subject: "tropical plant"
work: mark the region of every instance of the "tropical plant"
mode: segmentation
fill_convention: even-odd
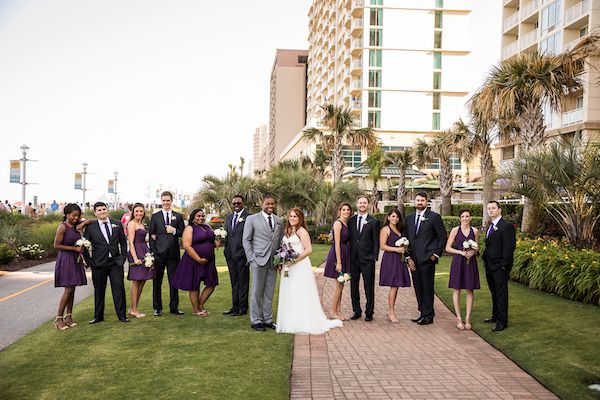
[[[527,153],[520,159],[513,162],[512,169],[515,185],[513,192],[526,196],[542,206],[556,221],[572,245],[578,247],[590,246],[594,243],[594,227],[600,217],[598,206],[600,199],[600,146],[583,142],[577,137],[572,140],[555,141],[546,149],[533,153]]]
[[[369,179],[373,182],[373,186],[371,190],[372,194],[371,208],[371,212],[374,213],[377,209],[377,205],[379,200],[379,196],[378,183],[382,177],[382,171],[388,163],[385,157],[385,153],[379,145],[369,156],[364,163],[369,169],[369,173],[367,177]]]
[[[405,216],[404,197],[405,199],[407,193],[406,186],[406,169],[412,167],[414,158],[412,150],[402,150],[404,151],[390,152],[385,152],[385,157],[389,164],[399,169],[399,179],[397,193],[398,209],[403,217]]]
[[[321,147],[326,156],[331,156],[331,164],[334,184],[342,180],[345,163],[344,159],[343,148],[344,144],[348,144],[352,146],[356,146],[364,150],[370,151],[378,147],[379,141],[372,127],[362,128],[356,128],[357,122],[355,117],[349,109],[328,104],[320,106],[324,111],[324,116],[322,120],[323,130],[315,127],[308,128],[303,132],[303,137],[310,142],[320,142]]]

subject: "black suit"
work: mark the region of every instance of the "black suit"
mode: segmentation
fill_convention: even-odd
[[[416,266],[416,271],[411,271],[418,307],[422,317],[431,319],[435,316],[434,307],[434,285],[435,267],[438,261],[437,257],[434,261],[430,258],[434,255],[442,256],[447,239],[447,234],[442,220],[440,215],[430,210],[425,210],[424,215],[420,220],[418,233],[416,230],[416,213],[411,213],[406,217],[403,235],[408,238],[409,242],[408,256],[413,260]]]
[[[248,309],[249,273],[249,268],[242,242],[245,218],[250,214],[244,209],[235,226],[233,226],[234,213],[228,214],[225,220],[225,228],[227,232],[227,236],[225,240],[224,253],[228,267],[232,289],[232,303],[231,312],[246,313]]]
[[[95,301],[94,318],[100,321],[104,319],[105,297],[107,278],[110,279],[112,294],[116,313],[119,318],[126,318],[126,305],[124,283],[124,272],[123,268],[127,255],[127,239],[121,222],[116,220],[108,220],[108,228],[111,234],[108,243],[102,229],[107,229],[103,223],[93,222],[85,228],[84,237],[90,241],[92,245],[92,257],[86,248],[84,255],[86,262],[92,269],[92,278],[94,286],[94,297]]]
[[[496,320],[497,324],[506,326],[508,322],[508,283],[510,271],[512,269],[516,240],[515,231],[513,225],[504,219],[502,217],[488,235],[486,229],[486,244],[483,256],[486,272],[486,276],[488,284],[492,297],[493,306],[492,317]]]
[[[370,215],[367,215],[366,222],[362,221],[362,229],[358,230],[358,214],[349,219],[348,224],[350,239],[350,250],[351,294],[353,313],[362,313],[360,302],[359,282],[361,272],[364,280],[364,289],[367,301],[365,313],[368,317],[373,315],[375,302],[374,297],[375,292],[374,288],[375,282],[375,262],[377,261],[379,253],[379,242],[380,224],[378,220]]]
[[[168,234],[166,230],[166,221],[162,210],[155,213],[151,216],[149,227],[150,245],[150,250],[154,253],[156,276],[153,282],[153,309],[162,311],[163,307],[162,302],[162,283],[166,266],[170,290],[170,300],[169,305],[170,311],[177,311],[179,306],[179,301],[178,290],[171,285],[180,257],[180,246],[179,241],[182,235],[185,226],[182,215],[176,212],[171,210],[171,217],[169,225],[177,231],[173,234]],[[156,239],[152,238],[156,235]]]

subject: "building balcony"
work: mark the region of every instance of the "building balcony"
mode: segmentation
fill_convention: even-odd
[[[533,45],[538,41],[539,37],[539,29],[534,29],[534,30],[522,36],[520,40],[520,49],[523,50]]]
[[[364,0],[352,0],[351,11],[352,16],[357,17],[359,17],[363,15],[364,9]]]
[[[351,34],[354,36],[361,36],[363,31],[364,24],[362,18],[357,18],[352,20],[351,27]]]
[[[362,102],[360,98],[353,98],[350,105],[351,112],[356,112],[360,113],[362,110]]]
[[[362,52],[363,47],[363,43],[362,38],[354,38],[351,42],[351,47],[350,45],[352,55],[357,56],[361,54]]]
[[[362,78],[361,80],[360,78],[353,81],[352,82],[350,88],[350,93],[354,96],[360,94],[363,88],[362,83]]]
[[[518,24],[519,20],[519,13],[518,11],[513,14],[505,19],[504,18],[503,25],[503,31],[506,32],[513,28]]]
[[[353,59],[351,63],[351,74],[354,75],[358,75],[362,73],[362,59]]]
[[[563,52],[567,52],[573,49],[585,36],[581,37],[580,37],[567,43],[563,46]]]
[[[503,6],[506,7],[514,7],[518,6],[519,2],[519,0],[503,0]]]
[[[506,59],[516,54],[518,50],[518,41],[515,41],[508,45],[503,47],[502,52],[502,59]]]
[[[577,21],[588,14],[590,10],[590,0],[584,0],[576,5],[566,10],[565,14],[564,25],[565,28]]]
[[[530,17],[534,14],[539,10],[539,0],[534,0],[529,3],[521,8],[520,13],[520,17],[522,22],[526,22],[528,17]]]
[[[583,121],[583,110],[581,107],[580,109],[576,109],[571,111],[566,112],[562,114],[562,126],[565,126],[577,123]]]

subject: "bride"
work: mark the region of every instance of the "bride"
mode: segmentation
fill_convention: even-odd
[[[276,330],[279,333],[292,333],[321,334],[332,328],[342,326],[343,322],[337,319],[329,320],[324,313],[320,301],[316,282],[310,261],[308,257],[312,252],[310,237],[306,228],[303,213],[299,208],[293,208],[289,213],[284,237],[281,242],[289,245],[300,255],[289,268],[288,274],[286,278],[283,268],[281,273],[278,306]]]

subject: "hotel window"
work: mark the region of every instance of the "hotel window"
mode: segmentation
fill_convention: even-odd
[[[373,26],[382,26],[383,24],[383,9],[379,8],[374,8],[370,9],[370,25]]]
[[[370,29],[370,37],[369,44],[370,46],[381,47],[382,45],[382,30],[380,29]]]
[[[433,89],[436,90],[441,90],[441,72],[434,71],[433,74]]]
[[[383,151],[388,152],[397,152],[409,150],[412,148],[405,146],[384,146],[382,145],[381,147]]]
[[[436,158],[435,159],[434,158],[430,164],[426,166],[426,169],[439,169],[440,167],[440,160]]]
[[[380,70],[370,70],[369,73],[369,87],[381,87],[381,75],[382,71]]]
[[[432,130],[440,130],[441,122],[441,115],[439,112],[435,112],[433,113],[432,114]]]
[[[369,91],[368,96],[368,107],[373,108],[380,108],[381,106],[381,91]]]
[[[443,8],[443,0],[436,0],[435,3],[435,8]]]
[[[434,92],[432,98],[433,96],[433,109],[436,110],[440,110],[441,108],[441,94],[438,92]]]
[[[358,167],[361,162],[361,152],[360,148],[345,145],[341,148],[343,148],[343,155],[346,167]]]
[[[440,52],[433,52],[433,68],[438,70],[441,69],[442,65],[442,53]]]
[[[374,128],[380,128],[381,126],[381,112],[379,111],[369,111],[368,114],[368,126]]]
[[[382,50],[378,49],[373,49],[369,50],[369,66],[372,67],[381,67],[382,65]]]
[[[453,170],[460,170],[462,167],[460,158],[453,156],[454,157],[450,157],[450,162],[452,171]]]
[[[371,0],[370,3],[372,5],[379,5],[381,6],[383,2],[383,0]]]
[[[579,36],[580,38],[584,36],[588,33],[588,28],[589,27],[585,26],[581,28],[580,28],[579,32]]]
[[[583,96],[581,96],[576,99],[576,107],[574,107],[578,110],[583,108],[583,100],[584,100]]]
[[[553,55],[559,54],[562,50],[561,37],[561,32],[557,32],[557,33],[541,41],[540,40],[539,49],[540,53],[544,54]]]
[[[434,34],[434,48],[437,49],[441,49],[442,47],[442,32],[440,31],[435,31]]]
[[[442,29],[442,12],[440,11],[435,11],[435,23],[434,28],[437,29]]]
[[[512,146],[504,147],[502,150],[502,159],[505,160],[514,159],[515,147],[513,144]]]
[[[561,16],[562,0],[556,0],[547,7],[542,10],[541,17],[541,36],[544,36],[556,28],[560,26],[561,22]]]

